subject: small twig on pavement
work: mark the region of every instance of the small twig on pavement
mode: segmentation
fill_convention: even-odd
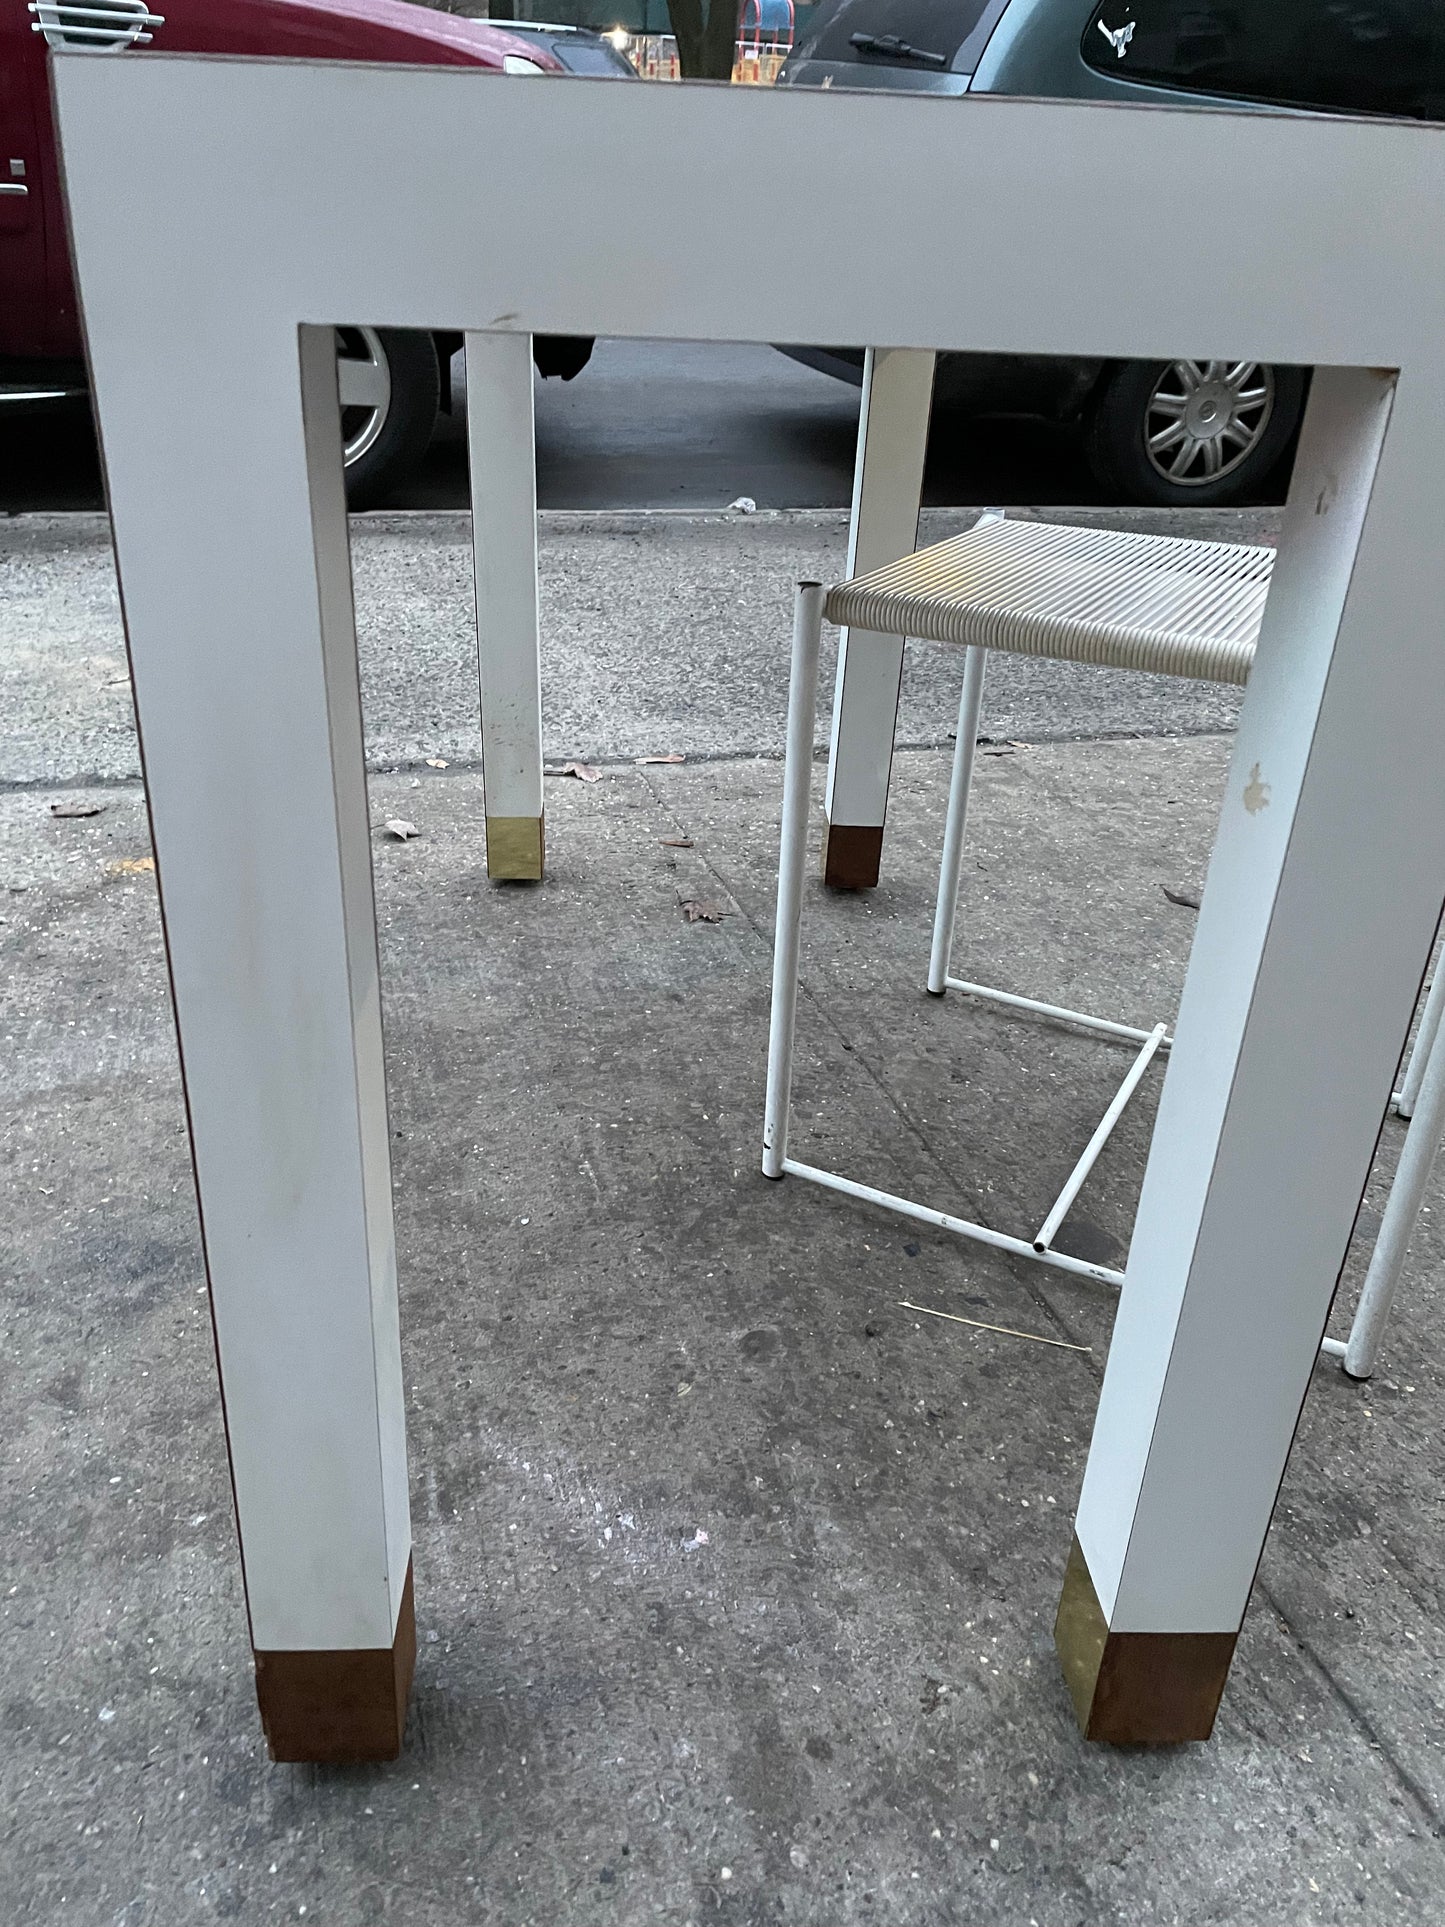
[[[1092,1347],[1001,1326],[906,1301],[897,1301],[901,1308],[906,1308],[939,1318],[1003,1335],[1007,1335],[1059,1348],[1078,1352],[1091,1353]]]

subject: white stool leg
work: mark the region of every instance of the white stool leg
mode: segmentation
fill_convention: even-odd
[[[845,628],[840,636],[825,806],[824,880],[834,888],[859,889],[877,885],[904,652],[903,637],[861,636],[855,650]],[[846,573],[850,578],[906,556],[916,547],[935,363],[931,350],[870,348],[866,355]]]
[[[962,856],[988,653],[983,647],[970,647],[966,652],[963,685],[960,703],[927,986],[930,993],[942,996],[949,967],[960,884]]]
[[[1413,1048],[1408,1061],[1398,1100],[1394,1107],[1398,1115],[1408,1118],[1413,1116],[1429,1061],[1433,1054],[1445,1009],[1445,954],[1438,960]]]
[[[1347,1376],[1367,1380],[1374,1372],[1378,1350],[1445,1128],[1445,1048],[1431,1048],[1418,1089],[1418,1101],[1405,1141],[1342,1361]]]
[[[799,583],[796,594],[787,728],[779,876],[774,938],[774,958],[762,1169],[765,1177],[780,1179],[787,1145],[797,993],[799,942],[817,695],[817,676],[824,592],[819,583]]]
[[[488,877],[502,880],[537,881],[544,875],[544,822],[538,608],[533,364],[531,335],[469,331],[464,338]]]

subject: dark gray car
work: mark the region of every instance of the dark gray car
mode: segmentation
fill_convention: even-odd
[[[1201,103],[1445,119],[1445,0],[1102,0],[825,0],[779,75],[779,85],[1149,101],[1171,96]],[[941,356],[934,395],[941,405],[974,414],[1035,414],[1080,424],[1091,466],[1106,489],[1129,500],[1166,505],[1219,505],[1257,498],[1292,441],[1302,412],[1308,371],[1250,362],[1121,363],[1079,359],[952,354]],[[789,349],[794,357],[853,381],[861,380],[861,349]],[[1180,191],[1180,271],[1184,276],[1227,271],[1227,265],[1190,259],[1187,192]],[[1268,219],[1267,183],[1241,219]]]

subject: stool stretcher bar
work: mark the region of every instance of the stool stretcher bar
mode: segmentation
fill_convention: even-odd
[[[1161,1023],[1155,1027],[1142,1047],[1033,1241],[1035,1254],[1045,1254],[1134,1093],[1165,1039],[1166,1026]]]
[[[1010,1008],[1031,1012],[1102,1035],[1142,1044],[1149,1043],[1159,1029],[1165,1031],[1159,1047],[1167,1050],[1171,1041],[1166,1026],[1157,1026],[1152,1029],[1126,1025],[1028,997],[946,975],[943,981],[946,988]]]
[[[905,1217],[946,1230],[989,1247],[1120,1288],[1125,1280],[1123,1272],[1046,1248],[864,1184],[790,1158],[783,1159],[780,1174],[798,1177],[847,1196],[885,1208]]]

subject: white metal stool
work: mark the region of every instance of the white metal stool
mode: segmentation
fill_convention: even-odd
[[[988,649],[1241,684],[1247,681],[1273,566],[1272,549],[1007,520],[994,510],[966,533],[826,591],[819,584],[799,584],[795,613],[763,1160],[765,1176],[793,1175],[1041,1263],[1117,1285],[1124,1273],[1052,1250],[1054,1236],[1151,1063],[1170,1044],[1166,1023],[1146,1030],[951,976],[949,963]],[[931,993],[953,990],[1139,1047],[1119,1088],[1044,1221],[1028,1239],[954,1216],[787,1157],[799,937],[820,634],[824,617],[854,634],[902,635],[962,645],[965,665],[928,981]],[[1396,1107],[1407,1111],[1419,1102],[1349,1345],[1324,1341],[1353,1376],[1367,1377],[1445,1119],[1445,1052],[1432,1050],[1445,1003],[1445,988],[1432,995]]]

